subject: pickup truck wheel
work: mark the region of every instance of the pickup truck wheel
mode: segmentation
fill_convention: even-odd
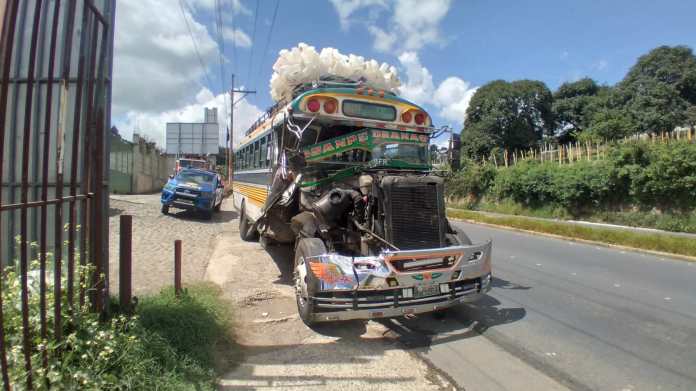
[[[255,228],[251,223],[246,215],[245,208],[245,203],[243,202],[240,210],[239,219],[239,226],[240,238],[244,241],[256,241],[258,238],[258,233]]]
[[[203,219],[207,220],[211,220],[212,218],[212,211],[202,211],[201,214],[202,212]]]
[[[221,199],[220,203],[215,206],[214,206],[213,210],[216,212],[219,212],[221,208],[222,201]]]
[[[165,215],[168,215],[169,211],[169,206],[164,204],[161,207],[161,213]]]
[[[316,322],[314,318],[314,304],[310,299],[311,291],[308,282],[311,277],[308,272],[308,267],[305,260],[309,257],[320,255],[326,253],[326,249],[323,242],[317,238],[304,238],[299,241],[296,249],[294,259],[294,269],[293,273],[297,306],[299,316],[306,325],[311,326]]]

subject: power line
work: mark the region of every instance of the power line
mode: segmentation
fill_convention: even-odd
[[[235,12],[234,7],[234,2],[232,2],[231,9],[231,16],[232,40],[232,48],[233,52],[232,65],[232,73],[234,74],[237,70],[237,66],[236,41],[237,31],[235,25],[235,20],[234,16]]]
[[[247,83],[251,83],[251,72],[253,64],[253,59],[255,43],[255,36],[256,32],[258,15],[259,7],[259,0],[256,0],[256,7],[254,17],[254,21],[252,33],[251,48],[249,59],[249,63],[247,77],[246,79]]]
[[[265,59],[271,40],[278,10],[280,2],[280,0],[276,0],[276,3],[270,27],[268,36],[262,55],[261,67],[263,67]],[[256,77],[254,77],[254,86],[256,81]]]
[[[207,71],[207,67],[206,67],[198,49],[198,46],[192,31],[185,13],[184,6],[184,0],[179,0],[179,4],[181,12],[185,22],[191,39],[194,47],[194,49],[205,76],[209,87],[212,88],[212,83]]]
[[[227,118],[228,114],[227,107],[227,94],[223,92],[226,90],[225,85],[224,59],[225,53],[225,49],[223,31],[223,24],[221,8],[221,0],[215,0],[216,29],[217,33],[218,43],[220,47],[218,51],[218,56],[220,71],[220,80],[221,90],[223,94],[223,113],[226,124],[227,122]]]

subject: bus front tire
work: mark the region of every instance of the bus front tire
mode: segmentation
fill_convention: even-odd
[[[326,248],[321,239],[315,238],[304,238],[299,240],[294,257],[294,263],[293,276],[298,313],[301,319],[306,325],[311,326],[315,324],[314,313],[314,304],[310,298],[310,292],[308,286],[308,282],[310,278],[307,266],[305,260],[308,258],[326,253]]]
[[[244,241],[256,241],[258,238],[258,233],[255,228],[246,215],[245,207],[245,203],[242,203],[239,216],[239,228],[240,238]]]
[[[164,204],[163,204],[161,208],[161,213],[165,215],[168,215],[169,211],[169,206]]]

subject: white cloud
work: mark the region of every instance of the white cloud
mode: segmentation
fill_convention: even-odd
[[[204,72],[197,58],[194,46],[179,7],[173,5],[170,0],[119,0],[117,4],[117,14],[115,37],[113,114],[118,116],[130,111],[155,113],[184,105],[196,91],[200,90]],[[190,27],[196,40],[199,52],[206,64],[214,64],[218,48],[205,26],[197,22],[186,12]]]
[[[227,0],[223,2],[220,0],[221,7],[224,15],[229,15],[230,11],[234,14],[238,14],[251,15],[251,11],[242,4],[240,0]],[[215,8],[215,2],[218,0],[189,0],[189,2],[196,10],[207,11],[213,11]]]
[[[406,38],[402,45],[405,50],[418,50],[428,44],[436,43],[440,43],[441,39],[439,29],[439,25],[442,19],[448,12],[451,4],[451,0],[397,0],[393,18],[397,26],[398,33]]]
[[[455,122],[459,124],[463,122],[465,117],[466,111],[469,105],[470,101],[477,89],[478,88],[471,88],[470,83],[457,77],[447,77],[438,87],[434,94],[434,101],[437,106],[441,108],[440,115],[445,118]]]
[[[409,100],[420,103],[432,103],[434,86],[431,74],[428,69],[421,65],[418,55],[414,52],[404,52],[399,57],[400,64],[404,69],[405,78],[402,82],[400,89],[400,95]]]
[[[250,37],[240,29],[234,29],[227,27],[223,27],[223,31],[222,34],[224,39],[231,42],[234,42],[237,46],[246,48],[251,47],[252,41]]]
[[[115,118],[114,122],[120,133],[128,140],[134,132],[146,135],[150,139],[154,141],[160,146],[164,146],[166,122],[203,122],[204,108],[218,107],[218,117],[220,124],[220,145],[225,144],[227,124],[229,123],[229,98],[223,94],[213,95],[210,90],[203,88],[195,96],[195,101],[177,108],[156,113],[133,110],[129,111],[119,118]],[[244,100],[238,102],[235,108],[234,139],[238,141],[242,139],[244,133],[253,122],[261,115],[262,111],[257,107]]]
[[[399,57],[400,64],[404,70],[405,78],[400,89],[400,95],[407,99],[420,104],[429,104],[439,109],[439,114],[444,118],[459,124],[463,123],[468,106],[477,88],[472,88],[470,83],[460,78],[451,76],[442,81],[436,88],[430,71],[420,63],[417,53],[413,52],[404,52]]]
[[[387,7],[387,0],[330,0],[338,14],[342,29],[347,30],[350,24],[352,15],[361,9],[365,8],[372,9],[374,12]]]
[[[205,77],[180,8],[169,0],[120,0],[117,4],[117,19],[115,35],[113,121],[125,138],[130,138],[134,130],[163,146],[166,122],[202,122],[205,107],[217,107],[221,124],[221,137],[220,142],[224,144],[226,137],[226,124],[230,120],[223,117],[229,110],[223,94],[215,95],[200,83]],[[204,64],[217,64],[218,47],[205,26],[195,20],[188,10],[184,10]],[[246,128],[262,113],[259,108],[242,99],[235,108],[235,136],[241,136]],[[251,39],[240,30],[230,31],[238,46],[250,46]],[[206,10],[214,5],[214,1],[197,0],[192,3],[194,8]],[[233,11],[243,13],[244,9],[240,2],[231,2]]]
[[[360,20],[354,17],[362,8],[371,11],[370,15],[362,21],[368,24],[368,30],[374,38],[373,46],[377,51],[398,53],[404,51],[420,50],[424,46],[443,42],[439,27],[440,23],[451,7],[451,0],[396,0],[388,2],[384,0],[331,0],[338,15],[341,25],[344,30],[348,29],[351,23]],[[389,8],[392,12],[387,23],[382,23],[381,26],[390,26],[386,30],[376,25],[377,16],[385,8]]]

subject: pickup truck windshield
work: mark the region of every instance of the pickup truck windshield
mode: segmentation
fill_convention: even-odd
[[[177,180],[183,182],[192,182],[200,185],[201,184],[210,183],[214,180],[214,176],[215,175],[201,172],[189,171],[181,171],[177,176]]]

